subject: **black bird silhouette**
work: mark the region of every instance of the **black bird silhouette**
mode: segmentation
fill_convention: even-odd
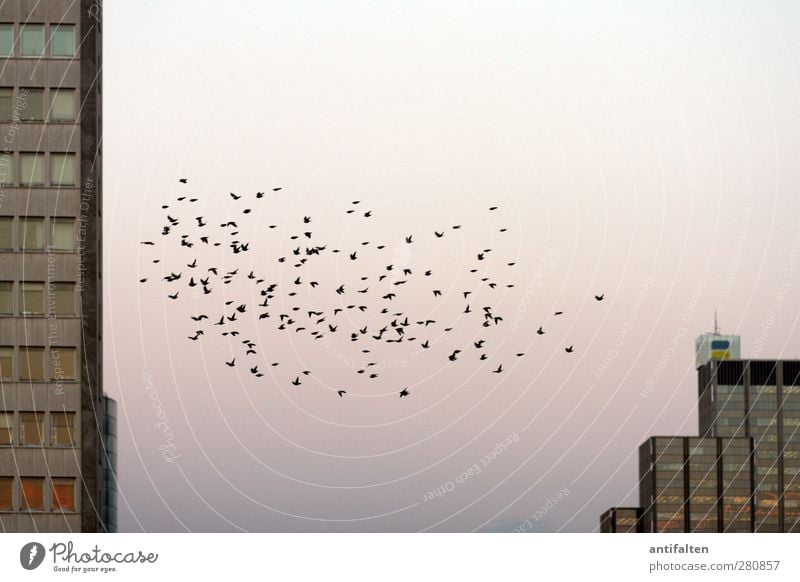
[[[429,348],[429,340],[427,340],[421,344],[422,348],[426,348],[425,349]]]
[[[433,293],[434,297],[438,297],[442,294],[440,290],[433,290]]]
[[[208,319],[208,316],[204,314],[203,314],[196,316],[192,316],[191,319],[198,322],[203,320],[204,319]]]
[[[298,375],[291,383],[296,386],[302,385],[301,384],[301,383]]]
[[[232,367],[236,366],[235,365],[235,357],[234,357],[231,362],[225,362],[227,366]]]
[[[169,298],[175,300],[178,298],[179,292],[179,291],[172,295],[168,295]]]
[[[502,373],[502,365],[503,364],[499,365],[497,369],[492,372],[498,374]]]
[[[372,211],[366,211],[368,212],[364,213],[364,217],[366,217],[368,218],[372,216]]]
[[[155,244],[154,242],[150,241],[142,241],[141,244],[143,245],[150,246],[154,246]]]
[[[545,333],[542,327],[540,326],[537,331],[536,333],[539,335],[544,335]]]
[[[556,311],[554,314],[555,316],[559,316],[563,314],[565,312],[560,311]]]
[[[476,342],[474,342],[475,349],[476,348],[480,349],[484,344],[485,342],[485,340],[480,340]]]
[[[344,394],[346,394],[346,391],[344,390],[338,390],[337,393],[340,398],[343,397]]]
[[[401,398],[408,396],[410,393],[407,387],[405,388],[404,388],[400,391],[399,396]]]
[[[186,178],[181,178],[180,177],[179,182],[185,184],[188,182],[188,179]]]
[[[413,235],[410,235],[405,237],[405,242],[410,244],[411,243],[414,241],[412,239]]]
[[[602,295],[595,295],[595,299],[598,301],[602,301],[604,298],[604,294],[600,294]]]
[[[567,347],[566,346],[565,351],[568,353],[572,353],[574,350],[573,346],[571,345]]]
[[[230,195],[233,199],[234,200],[239,200],[241,197],[241,195],[237,195],[231,192]]]
[[[460,352],[460,350],[454,350],[453,353],[447,358],[451,361],[456,361],[457,359],[457,357]]]
[[[145,283],[147,280],[147,278],[143,278],[138,281],[141,283]]]
[[[434,231],[435,236],[438,238],[440,238],[444,236],[444,232],[442,232]]]
[[[351,252],[349,256],[351,260],[356,260],[357,256],[357,253],[355,252]]]

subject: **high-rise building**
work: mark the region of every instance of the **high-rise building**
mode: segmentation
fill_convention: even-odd
[[[640,491],[642,531],[727,532],[800,532],[800,360],[741,360],[739,336],[720,334],[716,331],[698,337],[696,344],[699,396],[699,437],[652,437],[640,447]],[[607,511],[601,518],[602,531],[618,531],[602,525],[609,520]]]
[[[618,507],[607,510],[601,517],[601,533],[641,533],[641,509],[632,507]]]
[[[87,532],[105,531],[107,497],[103,389],[102,385],[101,200],[102,185],[101,30],[102,2],[85,0],[18,0],[0,3],[0,201],[0,531]]]
[[[753,498],[752,494],[753,464],[753,444],[751,438],[651,437],[639,449],[640,477],[641,529],[645,532],[750,532],[753,526]]]

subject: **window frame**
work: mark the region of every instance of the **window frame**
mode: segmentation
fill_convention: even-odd
[[[47,37],[45,23],[26,23],[28,22],[19,25],[19,30],[17,35],[19,50],[19,57],[24,58],[45,58],[47,46]],[[27,29],[32,29],[35,27],[40,27],[41,33],[41,52],[38,54],[25,54],[24,36]]]

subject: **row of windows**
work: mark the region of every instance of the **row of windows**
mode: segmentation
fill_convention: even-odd
[[[19,236],[15,237],[14,226],[15,221],[13,217],[0,217],[0,250],[31,250],[76,251],[76,220],[72,218],[50,218],[49,223],[49,228],[45,228],[46,222],[43,217],[27,217],[19,219]]]
[[[14,381],[16,377],[21,381],[47,381],[45,361],[45,347],[0,347],[0,381]],[[78,380],[77,363],[77,349],[73,347],[59,347],[50,347],[49,381]],[[18,357],[14,356],[18,353]]]
[[[76,46],[76,35],[75,24],[55,24],[51,25],[26,23],[16,26],[11,23],[0,23],[0,57],[11,57],[15,56],[28,57],[39,57],[70,58],[75,56]],[[49,42],[46,41],[49,32]]]
[[[46,284],[42,282],[23,282],[16,284],[19,290],[18,294],[14,293],[15,282],[0,281],[0,315],[35,315],[68,316],[76,315],[77,311],[76,302],[76,283],[54,283]],[[18,305],[15,306],[14,297],[18,296]]]
[[[23,87],[18,90],[15,101],[13,88],[3,86],[0,90],[0,121],[31,121],[72,122],[76,120],[76,90],[71,88],[52,88],[47,91],[43,88],[33,88]],[[49,98],[49,105],[46,99]]]
[[[75,153],[53,153],[47,154],[39,152],[23,152],[16,156],[12,153],[6,153],[0,156],[0,184],[11,186],[17,183],[22,186],[75,186],[77,176],[76,157]],[[45,176],[49,176],[49,184],[45,181]]]
[[[43,477],[24,477],[16,478],[2,476],[0,480],[0,511],[14,511],[18,509],[24,511],[76,511],[75,496],[76,479],[69,477],[54,477],[47,479]],[[46,499],[46,481],[50,482],[48,499]],[[15,488],[17,481],[19,485],[19,494],[15,496]]]
[[[48,442],[50,446],[63,447],[73,447],[76,442],[75,424],[76,412],[50,412],[49,437],[45,433],[45,412],[18,412],[18,435],[15,430],[17,424],[14,420],[14,412],[0,412],[0,446],[43,446]]]

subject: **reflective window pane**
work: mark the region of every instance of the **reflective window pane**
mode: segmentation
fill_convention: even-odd
[[[51,51],[53,57],[72,57],[75,53],[75,26],[63,24],[51,27],[52,33],[52,40]]]
[[[22,412],[20,415],[20,441],[22,445],[42,445],[44,433],[44,413],[40,412]]]
[[[24,218],[20,220],[21,247],[25,250],[43,250],[44,246],[44,220],[41,218]]]
[[[75,112],[75,89],[59,89],[57,90],[51,90],[51,98],[50,121],[74,121],[76,117]]]
[[[22,153],[20,156],[20,183],[24,185],[44,185],[44,172],[43,155],[36,153]]]
[[[21,299],[20,303],[21,313],[28,315],[40,315],[44,314],[44,283],[36,283],[24,282],[20,285],[21,293]]]
[[[52,226],[52,232],[51,245],[54,250],[67,251],[75,251],[75,219],[60,219],[53,219]]]
[[[13,282],[0,281],[0,315],[9,315],[14,313],[13,306]]]
[[[21,43],[21,47],[20,52],[21,56],[43,56],[44,52],[44,26],[40,24],[28,24],[21,26],[21,31],[20,35]]]
[[[24,381],[44,381],[44,348],[38,347],[22,347],[20,350],[20,379]]]
[[[51,185],[71,186],[75,185],[75,155],[71,153],[63,154],[52,153],[50,157],[51,165]]]
[[[13,55],[13,25],[9,23],[0,24],[0,57],[7,57]]]
[[[24,477],[20,479],[21,487],[21,509],[26,510],[44,510],[44,478],[36,477]]]

